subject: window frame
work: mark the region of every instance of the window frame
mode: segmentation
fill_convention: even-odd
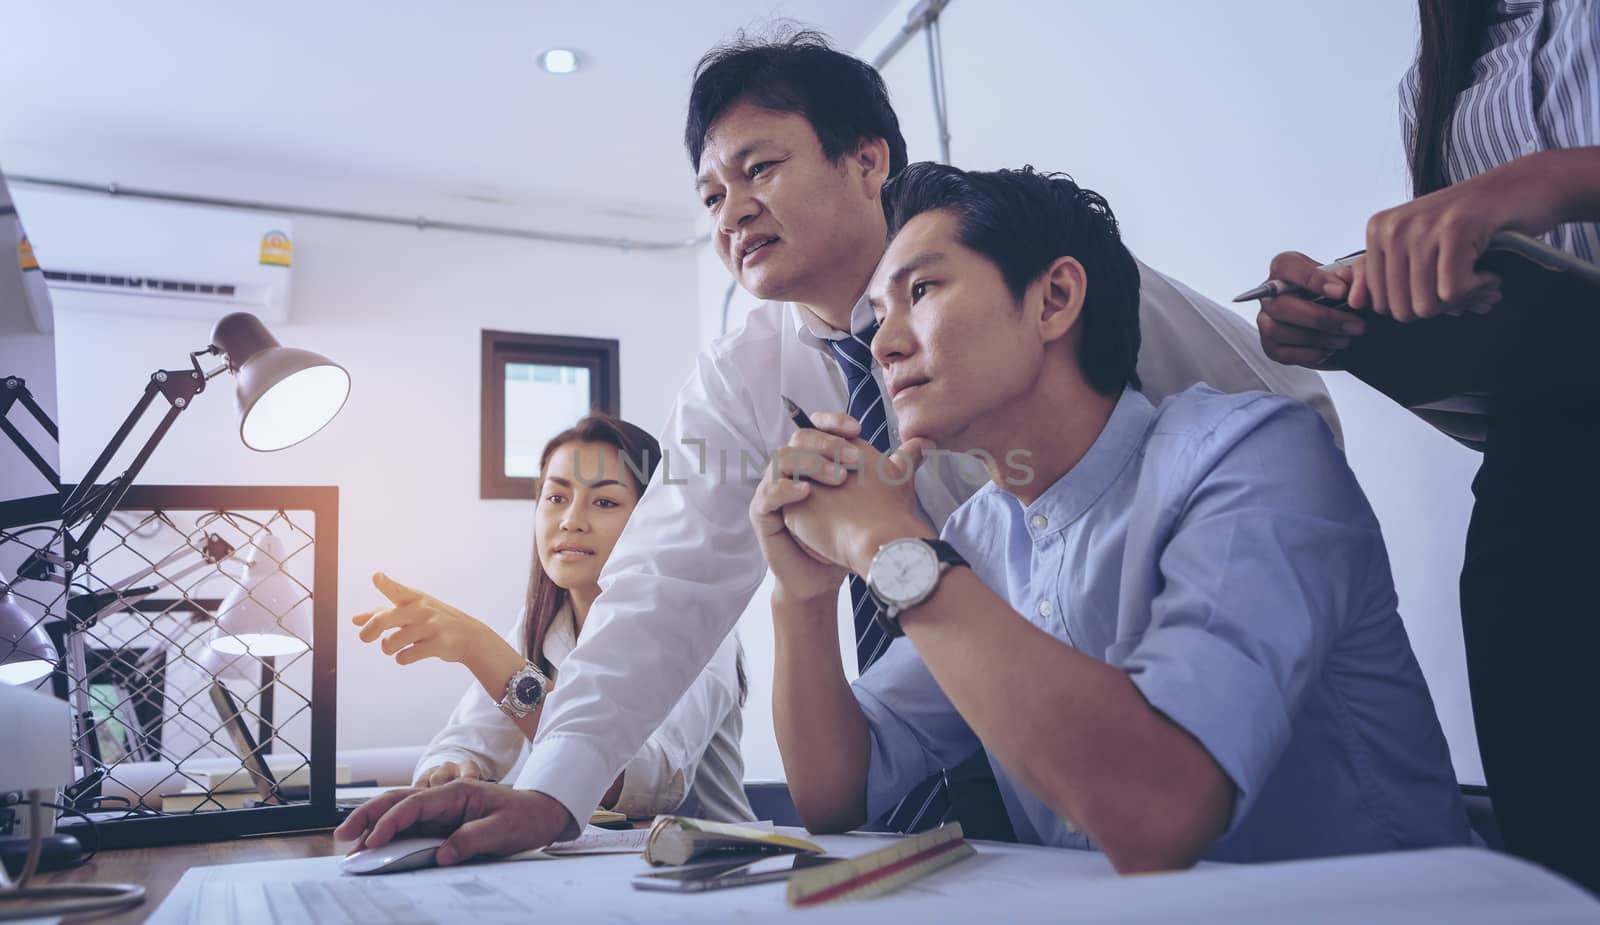
[[[489,330],[484,329],[481,342],[480,500],[534,500],[536,478],[505,476],[505,370],[508,363],[582,367],[589,370],[591,412],[620,415],[620,345],[617,339],[538,334]]]

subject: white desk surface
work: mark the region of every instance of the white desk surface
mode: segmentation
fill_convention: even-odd
[[[1207,865],[1190,872],[1118,878],[1103,856],[1095,853],[975,841],[978,853],[889,897],[803,910],[787,908],[782,883],[686,894],[634,890],[629,879],[649,867],[635,854],[477,864],[355,879],[399,893],[416,922],[465,920],[475,925],[545,921],[566,923],[759,922],[790,916],[812,923],[960,922],[981,925],[1002,922],[1185,922],[1410,923],[1427,921],[1516,923],[1600,922],[1600,902],[1571,884],[1529,864],[1481,849],[1457,848],[1266,865]],[[206,882],[341,880],[337,856],[190,869],[148,921],[154,925],[185,924]],[[855,855],[882,845],[883,835],[814,836],[831,854]],[[241,923],[272,922],[272,916],[239,909],[226,916]]]

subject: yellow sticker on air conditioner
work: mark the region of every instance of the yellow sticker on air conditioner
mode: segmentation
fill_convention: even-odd
[[[19,263],[21,270],[26,271],[40,269],[38,262],[28,238],[24,234],[21,238],[18,245]]]
[[[292,264],[292,242],[286,233],[279,231],[269,231],[262,238],[260,246],[259,263],[265,265],[288,267]]]

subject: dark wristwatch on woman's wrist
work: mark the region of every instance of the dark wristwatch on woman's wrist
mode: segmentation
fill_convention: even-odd
[[[497,705],[504,714],[514,719],[525,717],[538,708],[544,697],[549,681],[548,677],[530,661],[526,663],[511,676],[506,685],[506,692]]]

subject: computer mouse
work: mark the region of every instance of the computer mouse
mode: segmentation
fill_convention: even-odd
[[[440,838],[413,837],[396,839],[380,847],[363,849],[349,855],[342,860],[340,866],[343,873],[358,875],[396,873],[435,866],[435,855],[438,848],[446,839]]]

